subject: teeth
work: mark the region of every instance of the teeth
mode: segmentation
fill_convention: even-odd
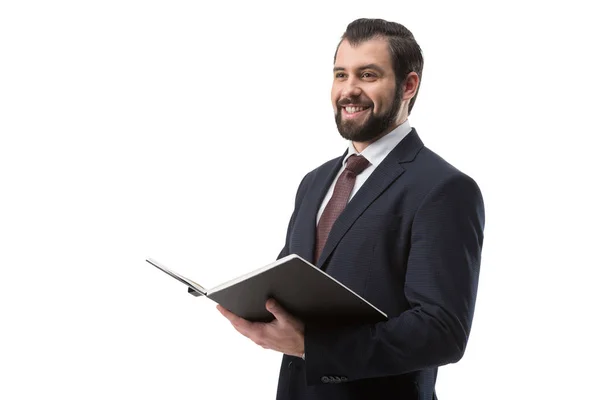
[[[346,111],[349,113],[355,113],[361,111],[362,111],[367,107],[345,107]]]

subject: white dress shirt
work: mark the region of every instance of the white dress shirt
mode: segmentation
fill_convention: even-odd
[[[350,195],[349,201],[378,166],[385,158],[401,141],[412,130],[408,120],[407,120],[389,133],[368,146],[364,149],[362,153],[358,153],[354,147],[352,141],[349,141],[348,152],[343,161],[341,167],[331,185],[321,205],[316,220],[317,225],[325,207],[332,196],[335,185],[339,177],[345,168],[347,159],[353,154],[360,154],[368,160],[370,164],[362,173],[358,174],[352,191]]]

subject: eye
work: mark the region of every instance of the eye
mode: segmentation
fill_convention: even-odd
[[[363,72],[362,76],[363,78],[372,79],[376,78],[376,75],[374,73],[370,72]]]
[[[341,72],[337,72],[336,74],[335,72],[335,78],[343,78],[345,77],[345,73]]]

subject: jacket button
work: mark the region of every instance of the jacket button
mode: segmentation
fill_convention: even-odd
[[[325,383],[329,383],[330,381],[330,380],[327,376],[323,376],[321,379],[322,382]]]

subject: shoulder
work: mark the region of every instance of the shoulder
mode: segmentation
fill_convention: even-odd
[[[473,177],[461,170],[427,147],[423,147],[414,161],[414,179],[420,183],[421,189],[420,203],[422,207],[426,204],[435,204],[439,212],[449,207],[455,210],[458,208],[468,208],[483,213],[483,196],[480,187]]]
[[[477,186],[475,180],[467,173],[461,170],[434,151],[427,147],[423,146],[410,169],[414,171],[422,181],[427,183],[432,188],[446,182],[468,182],[472,185]]]
[[[404,171],[403,175],[395,184],[398,198],[414,212],[425,207],[429,209],[429,205],[434,205],[438,210],[442,210],[446,206],[472,207],[479,209],[483,207],[483,197],[479,185],[469,174],[461,170],[427,146],[421,145],[411,158],[401,162]]]
[[[307,173],[300,182],[299,191],[306,190],[312,186],[316,182],[326,179],[333,171],[338,169],[341,165],[344,155],[343,155],[324,162]]]

